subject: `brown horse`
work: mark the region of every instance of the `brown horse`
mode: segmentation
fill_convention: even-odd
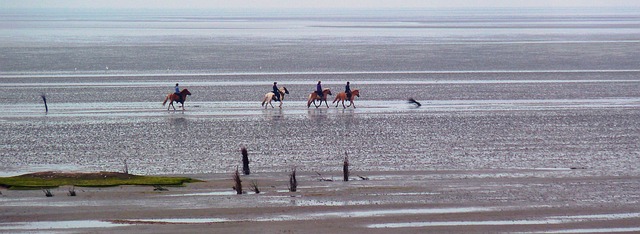
[[[347,96],[345,92],[341,92],[337,94],[332,104],[335,103],[337,108],[340,102],[341,102],[343,107],[344,108],[348,107],[352,105],[353,105],[353,108],[357,108],[356,107],[354,103],[354,100],[356,96],[359,97],[359,91],[360,90],[356,89],[351,92],[351,95],[350,99],[347,99]],[[344,102],[346,100],[347,100],[351,103],[345,107]]]
[[[332,94],[329,88],[324,88],[322,94],[323,92],[323,95],[321,99],[316,92],[312,92],[309,96],[307,106],[309,108],[311,103],[313,102],[314,105],[317,109],[320,105],[321,107],[322,102],[324,101],[327,107],[328,108],[329,108],[327,100],[327,95],[332,95]],[[320,103],[317,105],[316,105],[315,101],[320,99]]]
[[[181,106],[183,110],[185,110],[184,105],[184,103],[186,100],[187,95],[191,95],[191,93],[187,90],[189,89],[183,89],[178,96],[176,93],[171,93],[167,95],[162,105],[164,106],[167,102],[168,101],[170,101],[168,106],[167,110],[169,110],[169,107],[173,107],[174,110],[176,110],[175,105],[174,107],[173,102],[177,102],[182,104]]]
[[[274,107],[271,103],[272,100],[276,100],[276,98],[275,93],[271,92],[268,92],[265,96],[261,105],[265,107],[265,110],[269,104],[273,109]],[[279,87],[280,99],[280,103],[279,107],[282,108],[283,101],[285,96],[285,94],[289,94],[289,91],[284,86],[280,88]]]

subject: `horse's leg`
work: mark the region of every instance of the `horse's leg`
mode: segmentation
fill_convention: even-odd
[[[313,103],[314,105],[317,109],[320,105],[321,106],[322,101],[320,98],[320,103],[318,104],[316,104],[316,100],[314,98]]]
[[[325,96],[324,100],[326,107],[329,108],[328,103],[326,99],[326,98]],[[322,100],[321,101],[322,103]],[[320,102],[320,104],[321,104],[321,103]]]
[[[345,105],[344,104],[344,98],[341,102],[344,110],[345,109],[346,109]]]
[[[275,107],[272,105],[272,100],[269,100],[268,104],[273,108]]]

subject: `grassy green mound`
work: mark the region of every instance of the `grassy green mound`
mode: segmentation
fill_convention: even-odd
[[[86,187],[103,187],[125,185],[159,185],[164,186],[177,185],[181,185],[185,183],[196,182],[200,181],[186,177],[174,177],[144,176],[113,172],[95,172],[91,173],[65,172],[50,172],[40,172],[10,177],[0,177],[0,186],[12,189],[32,189],[49,188],[67,185]]]

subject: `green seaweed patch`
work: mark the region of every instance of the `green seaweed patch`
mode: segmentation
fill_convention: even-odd
[[[123,185],[149,185],[174,186],[183,185],[184,183],[201,182],[200,180],[184,177],[142,176],[116,172],[93,172],[89,173],[81,172],[59,172],[50,171],[46,172],[40,172],[10,177],[0,177],[0,186],[12,189],[30,189],[51,188],[66,185],[70,185],[82,187],[107,187]]]

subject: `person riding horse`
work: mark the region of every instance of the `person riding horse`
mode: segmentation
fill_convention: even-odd
[[[273,85],[273,91],[272,91],[275,95],[275,100],[277,101],[281,101],[280,98],[280,94],[279,90],[277,86],[277,82],[274,82]]]
[[[345,87],[345,91],[347,98],[347,100],[351,100],[352,93],[350,87],[350,82],[347,82]]]
[[[323,95],[323,90],[321,85],[321,81],[318,81],[316,88],[316,92],[319,98],[322,99]]]
[[[175,86],[174,90],[175,88],[174,94],[178,96],[179,98],[178,100],[182,99],[180,92],[179,84],[177,82]]]

